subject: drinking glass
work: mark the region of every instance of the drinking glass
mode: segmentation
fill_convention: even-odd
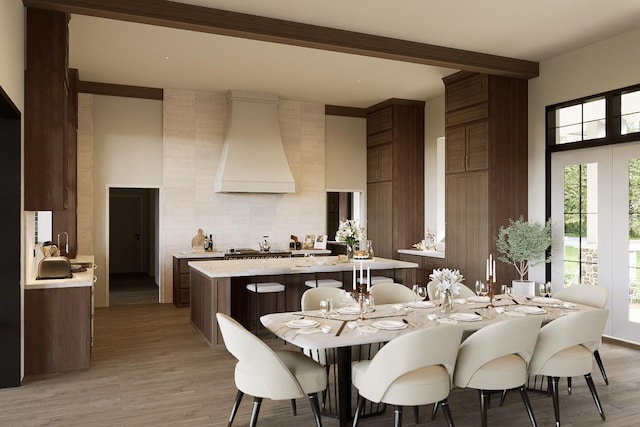
[[[547,283],[540,283],[539,288],[540,295],[544,297],[549,298],[551,297],[552,289],[551,283],[549,282],[545,282]]]
[[[486,296],[488,292],[488,289],[487,284],[481,281],[476,281],[475,288],[476,286],[476,294],[480,296]]]
[[[501,285],[501,293],[505,295],[511,295],[512,291],[512,290],[511,286],[505,285]]]
[[[321,300],[320,303],[320,313],[323,318],[327,318],[331,313],[333,310],[333,303],[331,298],[326,298],[328,299]]]
[[[412,289],[415,295],[414,302],[415,304],[419,301],[423,301],[426,297],[427,295],[426,291],[426,287],[423,287],[419,285],[413,285]]]

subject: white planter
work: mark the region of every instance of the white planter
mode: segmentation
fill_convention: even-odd
[[[513,280],[512,283],[512,293],[517,294],[535,296],[535,282],[526,280],[525,281]]]

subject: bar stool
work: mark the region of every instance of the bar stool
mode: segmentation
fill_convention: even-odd
[[[344,285],[342,282],[334,279],[317,279],[313,280],[307,280],[304,282],[306,287],[312,288],[327,287],[340,288]]]
[[[255,327],[254,329],[256,337],[258,333],[259,305],[259,294],[276,293],[276,313],[278,310],[278,298],[277,294],[283,291],[284,295],[284,309],[286,309],[286,296],[285,287],[283,284],[276,282],[257,282],[257,279],[256,282],[247,284],[246,289],[250,292],[255,294],[255,302],[254,319],[253,319]]]
[[[381,283],[394,283],[394,282],[393,278],[382,276],[372,276],[370,282],[371,286]],[[357,280],[359,284],[367,284],[367,280],[366,277],[361,277]]]

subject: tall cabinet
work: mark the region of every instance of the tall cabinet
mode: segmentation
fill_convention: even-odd
[[[409,247],[424,237],[424,102],[398,99],[390,99],[369,108],[367,116],[367,238],[372,240],[376,256],[398,259],[397,250]]]
[[[486,276],[486,260],[490,253],[497,257],[495,242],[500,226],[508,224],[508,219],[527,215],[527,152],[528,148],[527,131],[527,80],[464,72],[460,72],[443,79],[445,87],[446,205],[446,255],[448,267],[460,269],[468,286],[472,286],[475,280],[484,280]],[[516,278],[515,269],[506,264],[498,262],[496,275],[499,283],[507,283]]]

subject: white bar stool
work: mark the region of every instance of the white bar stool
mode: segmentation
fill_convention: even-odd
[[[319,279],[315,280],[305,280],[305,286],[307,287],[314,288],[323,287],[342,288],[343,284],[342,282],[334,279]]]
[[[371,286],[382,283],[394,283],[394,282],[393,278],[382,276],[372,276],[370,282]],[[361,277],[357,280],[359,284],[367,284],[367,280],[366,277]]]
[[[284,292],[284,307],[286,310],[286,296],[285,287],[283,284],[276,282],[264,282],[260,283],[256,282],[257,283],[250,283],[246,285],[246,289],[250,292],[255,293],[255,302],[254,319],[253,319],[255,327],[254,329],[256,337],[258,334],[259,305],[259,294],[273,293],[277,293]],[[276,294],[276,313],[278,310],[278,297]]]

